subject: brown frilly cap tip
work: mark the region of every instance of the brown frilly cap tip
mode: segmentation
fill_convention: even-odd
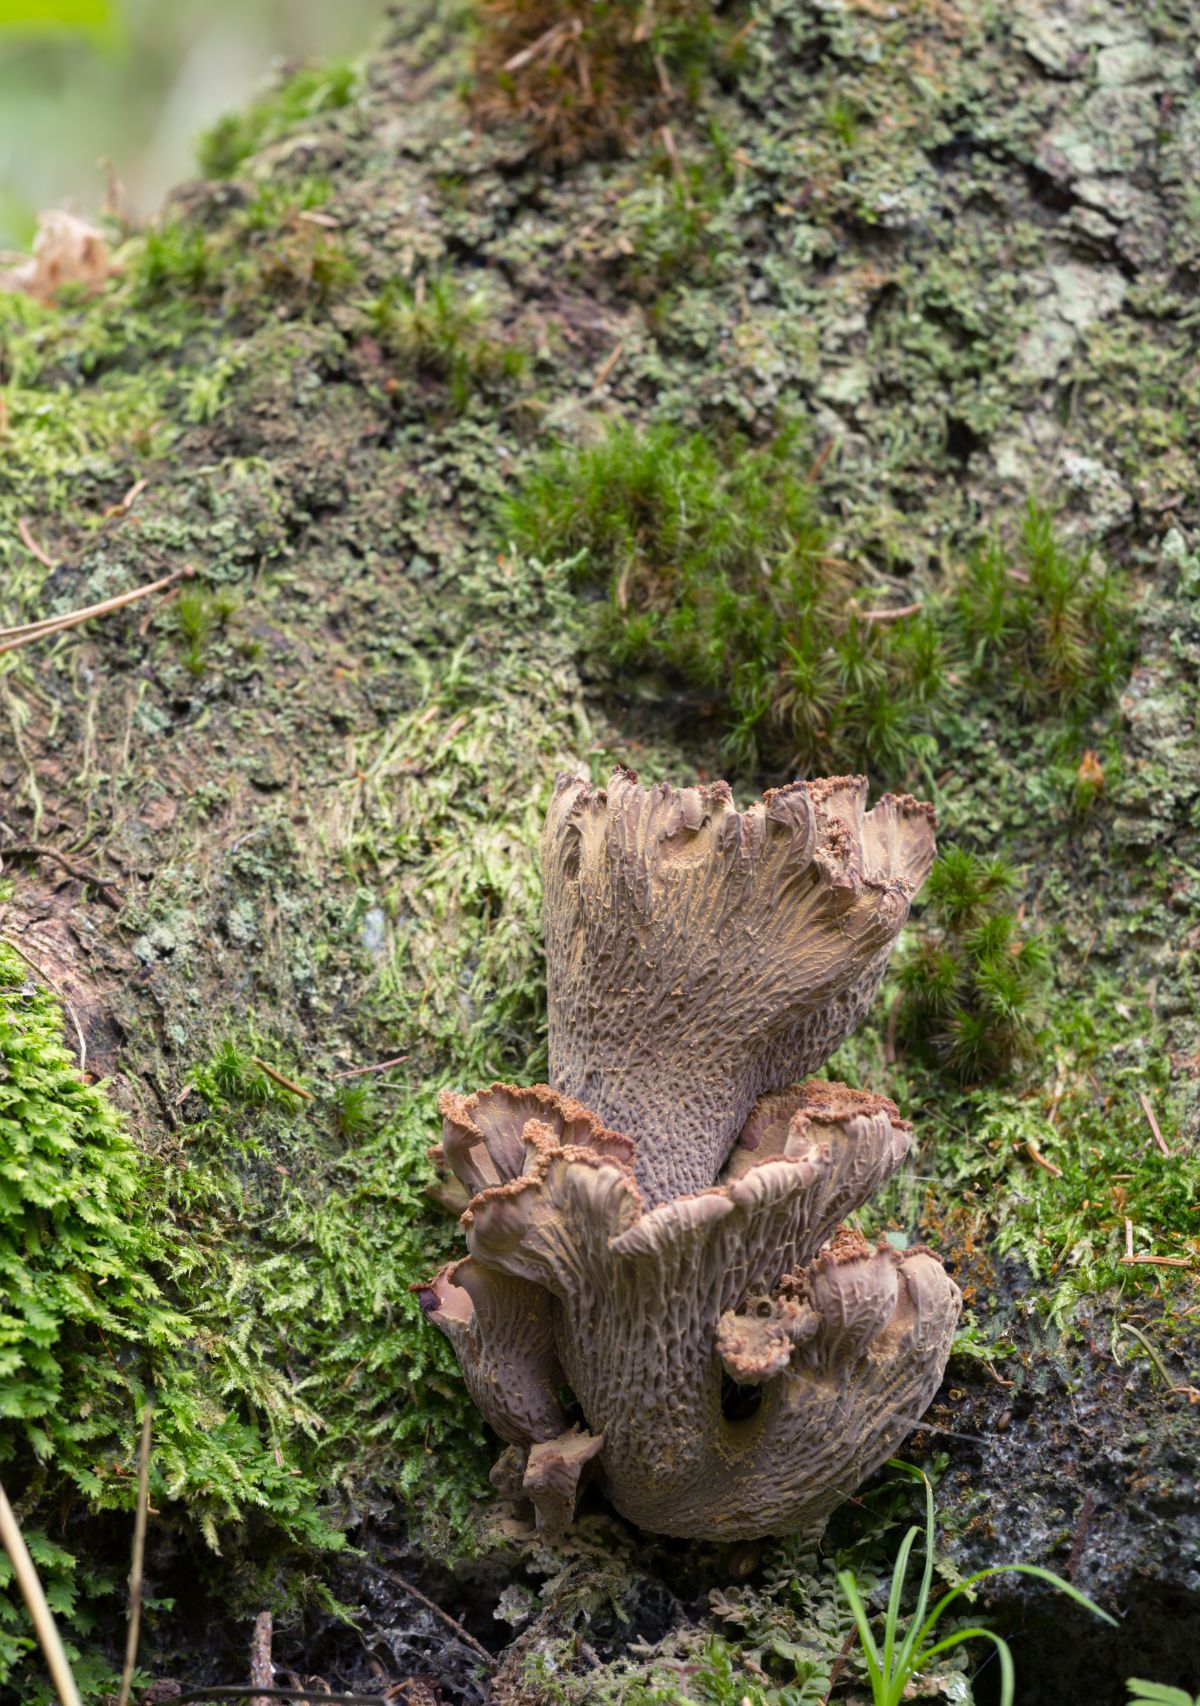
[[[617,770],[606,789],[565,774],[558,779],[543,837],[551,1079],[556,1089],[592,1108],[603,1122],[637,1140],[637,1181],[651,1202],[711,1184],[758,1097],[818,1068],[860,1021],[883,975],[888,953],[935,855],[934,811],[907,796],[886,795],[868,812],[864,777],[844,777],[792,783],[738,813],[726,782],[687,788],[641,787],[633,771]]]
[[[912,1136],[885,1098],[813,1082],[787,1091],[751,1116],[759,1149],[739,1149],[722,1185],[646,1208],[628,1155],[564,1142],[546,1120],[530,1119],[522,1131],[525,1162],[475,1196],[464,1219],[476,1270],[501,1274],[518,1287],[516,1301],[540,1293],[549,1306],[516,1333],[500,1316],[499,1293],[489,1293],[471,1309],[451,1296],[430,1315],[451,1337],[473,1390],[481,1388],[511,1441],[518,1416],[537,1418],[526,1443],[542,1444],[564,1431],[544,1398],[564,1376],[580,1403],[606,1491],[619,1512],[648,1529],[698,1538],[742,1538],[821,1526],[835,1504],[893,1450],[938,1386],[957,1316],[958,1290],[926,1252],[871,1251],[857,1234],[841,1232],[821,1255],[840,1214],[857,1205],[901,1161]],[[730,1380],[755,1390],[752,1413],[740,1420],[726,1415],[722,1397]],[[541,1518],[550,1526],[564,1521],[562,1500]],[[557,1368],[545,1347],[546,1323],[552,1331]],[[486,1124],[487,1110],[477,1102],[472,1123]]]

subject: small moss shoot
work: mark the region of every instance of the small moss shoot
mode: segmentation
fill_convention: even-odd
[[[414,379],[434,382],[447,390],[456,412],[463,413],[474,391],[495,389],[518,380],[526,367],[524,350],[492,338],[487,331],[488,303],[482,292],[468,290],[449,273],[440,272],[413,282],[394,280],[364,306],[367,321],[385,351]]]
[[[1003,860],[985,859],[967,849],[952,847],[938,858],[927,882],[919,937],[896,970],[904,997],[899,1010],[899,1031],[905,1042],[964,1084],[1005,1078],[1018,1060],[1030,1056],[1044,1015],[1049,953],[1041,934],[1022,928],[1008,902],[1018,886],[1018,873]]]
[[[1081,716],[1108,702],[1127,676],[1131,660],[1130,634],[1119,583],[1113,574],[1095,562],[1091,551],[1069,549],[1058,536],[1051,511],[1031,500],[1014,546],[992,540],[972,554],[955,600],[955,613],[972,673],[1000,701],[1010,703],[1026,715]]]
[[[348,106],[356,94],[360,73],[353,64],[339,60],[322,66],[305,67],[293,74],[278,89],[240,111],[223,117],[201,137],[196,149],[200,170],[212,178],[232,178],[250,157],[318,115]]]

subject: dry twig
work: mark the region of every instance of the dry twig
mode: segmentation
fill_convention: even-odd
[[[56,566],[53,560],[42,550],[33,537],[28,524],[24,517],[19,517],[17,524],[17,528],[21,541],[38,562],[48,569],[53,570]]]
[[[493,1655],[467,1631],[453,1617],[397,1572],[368,1560],[364,1560],[368,1569],[401,1589],[428,1609],[448,1627],[491,1668],[495,1668],[496,1661]]]
[[[597,372],[591,387],[593,393],[600,389],[608,379],[622,357],[623,351],[623,342],[618,342]]]
[[[1032,1139],[1028,1139],[1023,1146],[1032,1161],[1055,1177],[1062,1177],[1062,1169],[1045,1157]]]
[[[152,1407],[148,1401],[143,1406],[142,1427],[139,1454],[137,1501],[131,1570],[129,1580],[129,1605],[126,1650],[117,1706],[127,1706],[135,1669],[140,1627],[145,1541],[149,1500],[149,1472],[151,1441]]]
[[[1156,1144],[1163,1156],[1169,1158],[1171,1152],[1164,1139],[1156,1117],[1147,1095],[1144,1091],[1139,1091],[1139,1100],[1145,1115]]]
[[[4,1489],[0,1484],[0,1540],[10,1559],[15,1577],[31,1616],[61,1706],[81,1706],[80,1699],[63,1645],[36,1571]]]
[[[79,865],[56,849],[40,843],[18,842],[7,844],[0,843],[0,863],[7,858],[22,857],[46,858],[55,862],[71,876],[84,883],[97,889],[105,903],[115,910],[120,910],[123,904],[118,890],[105,878],[85,867]]]
[[[337,1072],[332,1075],[334,1080],[341,1080],[383,1071],[411,1059],[409,1053],[374,1064],[352,1068]]]
[[[866,622],[887,622],[904,618],[919,613],[923,607],[919,601],[902,606],[874,609],[857,612],[859,620]]]
[[[273,1620],[271,1612],[267,1610],[258,1614],[255,1621],[251,1642],[249,1668],[250,1683],[256,1688],[269,1689],[274,1685],[274,1670],[272,1659]],[[256,1693],[250,1700],[250,1706],[264,1706],[268,1696]]]

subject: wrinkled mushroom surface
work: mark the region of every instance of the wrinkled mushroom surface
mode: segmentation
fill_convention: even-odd
[[[470,1254],[418,1289],[431,1319],[450,1337],[477,1405],[508,1445],[493,1478],[508,1497],[530,1504],[548,1535],[569,1523],[583,1479],[597,1475],[618,1511],[647,1529],[689,1537],[734,1540],[798,1530],[818,1534],[833,1507],[894,1450],[934,1395],[947,1358],[961,1299],[931,1252],[871,1246],[841,1224],[904,1160],[912,1130],[886,1098],[823,1081],[789,1082],[822,1063],[861,1018],[934,852],[932,810],[906,797],[885,796],[869,813],[861,777],[794,783],[738,814],[727,786],[643,789],[632,772],[618,771],[607,789],[560,777],[543,836],[552,1087],[495,1084],[470,1096],[442,1094],[443,1140],[434,1150],[444,1201],[458,1194]]]
[[[958,1291],[928,1251],[871,1250],[856,1234],[842,1233],[819,1255],[840,1219],[895,1169],[909,1148],[911,1130],[885,1098],[812,1082],[763,1103],[743,1134],[758,1148],[739,1147],[721,1184],[648,1209],[643,1203],[629,1152],[596,1122],[599,1144],[564,1140],[563,1098],[548,1090],[527,1093],[519,1169],[510,1125],[469,1162],[501,1176],[476,1194],[463,1220],[475,1266],[546,1297],[556,1359],[580,1404],[607,1494],[621,1514],[654,1531],[722,1540],[822,1527],[831,1509],[891,1453],[925,1408],[940,1379],[958,1312]],[[557,1420],[537,1395],[551,1391],[553,1354],[533,1370],[527,1356],[513,1354],[511,1326],[478,1310],[451,1327],[443,1309],[431,1315],[454,1341],[473,1392],[483,1383],[490,1409],[505,1419],[537,1411],[539,1458],[557,1465],[554,1485],[526,1473],[525,1487],[546,1527],[562,1526],[565,1468],[589,1460],[577,1441],[566,1454],[547,1431]],[[499,1085],[475,1100],[475,1129],[497,1133],[484,1107],[492,1095],[511,1110],[511,1088]],[[458,1274],[452,1267],[431,1284],[440,1297]]]
[[[727,783],[681,789],[640,786],[634,772],[617,771],[606,789],[562,775],[550,806],[543,841],[551,1083],[637,1142],[636,1175],[650,1205],[711,1184],[758,1097],[820,1066],[860,1021],[879,984],[894,940],[935,855],[933,809],[906,796],[885,796],[868,812],[864,777],[796,782],[737,812]]]

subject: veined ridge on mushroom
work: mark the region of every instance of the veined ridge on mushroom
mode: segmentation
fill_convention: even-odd
[[[959,1311],[959,1293],[932,1252],[871,1246],[841,1222],[901,1165],[912,1131],[887,1098],[808,1078],[861,1020],[934,853],[933,810],[905,796],[884,796],[869,813],[862,777],[792,783],[739,814],[727,786],[642,788],[633,772],[617,770],[607,790],[560,776],[542,838],[552,1087],[493,1085],[470,1096],[442,1094],[443,1142],[432,1154],[462,1188],[468,1254],[419,1289],[430,1319],[450,1337],[474,1401],[508,1447],[492,1478],[533,1505],[539,1526],[554,1531],[570,1521],[582,1476],[596,1476],[618,1512],[654,1532],[727,1540],[822,1528],[833,1508],[894,1451],[929,1403],[940,1381]]]

